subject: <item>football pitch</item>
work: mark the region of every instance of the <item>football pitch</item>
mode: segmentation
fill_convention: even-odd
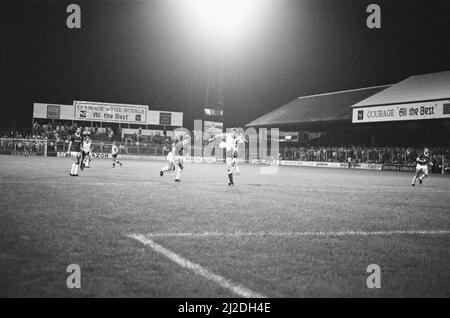
[[[235,187],[228,187],[225,164],[185,164],[181,183],[174,183],[174,172],[159,177],[159,170],[166,162],[124,160],[124,167],[111,168],[111,160],[95,159],[91,168],[81,172],[79,177],[69,177],[70,158],[0,156],[0,296],[17,297],[450,297],[450,177],[431,174],[422,185],[410,186],[412,173],[300,167],[280,167],[275,174],[261,174],[258,165],[241,165],[241,176],[235,176]],[[75,263],[81,268],[81,289],[68,289],[66,267]],[[377,264],[380,269],[381,288],[368,288],[366,284],[369,264]]]

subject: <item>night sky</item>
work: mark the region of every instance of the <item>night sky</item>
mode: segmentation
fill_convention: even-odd
[[[194,120],[202,117],[205,95],[208,61],[221,60],[224,66],[224,91],[225,127],[241,126],[299,96],[363,87],[395,83],[411,75],[450,70],[450,1],[374,0],[370,1],[326,0],[302,1],[272,0],[259,3],[246,27],[235,41],[222,41],[220,50],[198,30],[186,5],[174,0],[121,1],[107,0],[52,0],[15,1],[1,0],[0,5],[0,123],[2,128],[14,126],[30,128],[33,102],[72,104],[73,100],[81,100],[149,105],[151,109],[184,112],[185,127],[192,129]],[[381,30],[368,29],[366,25],[366,6],[372,2],[381,6]],[[81,6],[81,29],[67,29],[66,24],[66,8],[71,2]]]

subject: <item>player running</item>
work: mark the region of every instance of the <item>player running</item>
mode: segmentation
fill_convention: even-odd
[[[241,143],[247,143],[247,141],[243,136],[241,133],[240,135],[236,137],[235,144],[234,143],[233,161],[234,167],[236,170],[236,175],[240,175],[240,171],[238,163],[239,162],[238,155],[238,144]]]
[[[213,136],[209,141],[210,143],[217,138],[221,138],[225,139],[225,143],[221,142],[219,146],[221,148],[226,148],[226,154],[227,172],[229,180],[228,186],[234,186],[233,174],[233,170],[236,166],[237,170],[237,173],[239,173],[239,168],[237,167],[238,159],[238,144],[247,142],[243,136],[237,134],[237,129],[233,127],[230,133],[224,133]]]
[[[120,165],[121,168],[123,165],[119,160],[118,162],[117,157],[119,150],[117,146],[116,142],[113,142],[112,149],[113,168],[115,168],[116,163]]]
[[[430,160],[430,156],[429,149],[425,147],[423,153],[419,154],[416,160],[417,165],[416,166],[416,171],[412,181],[412,186],[415,186],[416,179],[419,178],[419,184],[422,184],[424,177],[425,179],[428,175],[428,164],[432,165],[432,164]]]
[[[70,172],[70,176],[78,176],[78,170],[80,162],[81,156],[81,148],[83,141],[83,137],[81,134],[81,128],[77,127],[75,134],[71,136],[66,156],[70,156],[74,157],[74,161],[71,168]]]
[[[175,147],[175,143],[173,142],[170,148],[170,150],[166,157],[167,163],[167,165],[160,170],[160,176],[162,177],[164,174],[164,172],[173,171],[175,171],[175,151],[176,151]]]
[[[84,168],[89,168],[90,166],[91,157],[92,149],[92,141],[90,137],[88,136],[86,136],[82,144],[81,151],[82,149],[81,160],[81,167],[80,165],[81,170],[84,170]]]
[[[168,164],[160,170],[160,176],[162,177],[166,171],[173,171],[177,169],[176,173],[175,182],[180,182],[181,173],[184,167],[184,161],[183,157],[185,153],[185,147],[190,141],[190,135],[182,135],[177,137],[172,144],[171,149],[167,156],[167,160]]]

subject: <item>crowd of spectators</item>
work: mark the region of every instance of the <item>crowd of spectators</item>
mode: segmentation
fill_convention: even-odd
[[[162,148],[170,144],[170,137],[165,136],[158,132],[148,135],[143,136],[140,129],[137,134],[124,134],[119,127],[112,127],[106,126],[100,127],[96,125],[89,127],[81,126],[77,123],[65,122],[56,122],[53,124],[49,122],[41,122],[35,121],[31,129],[0,131],[0,138],[31,139],[45,139],[49,141],[49,146],[56,151],[64,151],[67,147],[70,137],[76,132],[77,128],[81,127],[82,133],[91,137],[94,142],[102,147],[105,145],[109,145],[114,141],[118,141],[120,146],[121,152],[125,153],[129,150],[133,152],[145,153],[147,148],[153,148],[158,147]],[[149,149],[152,154],[154,149]]]
[[[44,137],[50,140],[54,140],[58,141],[63,140],[67,140],[71,135],[75,133],[80,126],[76,123],[71,124],[66,122],[58,123],[52,125],[51,123],[45,123],[34,122],[31,132],[32,138],[40,138]],[[90,126],[92,127],[81,127],[83,134],[89,134],[93,139],[100,140],[108,140],[113,141],[117,140],[116,136],[117,136],[112,128],[106,127]]]
[[[307,138],[293,142],[282,142],[279,146],[279,158],[283,160],[316,161],[341,162],[366,163],[387,164],[413,164],[419,152],[422,151],[423,147],[376,147],[359,144],[359,146],[338,143],[341,139],[325,134],[321,134],[315,138]],[[126,153],[130,152],[140,154],[164,154],[169,147],[171,140],[169,136],[156,132],[150,135],[142,135],[140,128],[135,134],[124,134],[120,128],[91,126],[93,127],[82,127],[83,134],[89,134],[94,141],[100,145],[109,145],[113,141],[119,141],[121,152]],[[0,138],[33,139],[48,139],[50,147],[55,147],[55,151],[62,151],[68,143],[69,138],[79,127],[78,123],[62,122],[53,123],[36,121],[33,125],[32,129],[0,131]],[[432,161],[439,164],[443,156],[450,158],[449,148],[431,148]]]
[[[123,134],[121,128],[105,126],[101,127],[94,125],[95,126],[85,127],[81,126],[83,134],[89,134],[94,141],[101,141],[105,142],[110,141],[123,141],[128,140],[134,143],[143,142],[153,144],[164,144],[171,138],[163,135],[158,132],[147,136],[142,135],[140,130],[135,134]],[[49,140],[67,140],[80,126],[76,123],[71,124],[66,122],[56,124],[35,122],[30,133],[25,136],[28,138],[46,138]]]
[[[165,136],[158,131],[154,132],[153,132],[149,135],[142,135],[141,130],[138,130],[136,133],[132,134],[121,134],[121,139],[122,141],[127,140],[138,143],[139,142],[153,144],[165,144],[171,140],[171,136]]]
[[[283,145],[279,147],[280,159],[285,160],[312,161],[345,162],[350,161],[356,163],[397,164],[413,164],[419,153],[423,151],[423,147],[400,148],[378,147],[380,148],[364,147],[345,147],[341,146],[337,147],[320,147]],[[439,162],[443,156],[450,158],[450,152],[449,148],[431,148],[432,160]]]
[[[29,131],[25,130],[22,130],[12,129],[10,130],[0,131],[0,138],[6,138],[25,139],[30,139],[33,137]]]

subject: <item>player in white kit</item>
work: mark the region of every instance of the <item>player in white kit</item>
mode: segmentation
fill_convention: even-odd
[[[123,166],[122,162],[120,162],[117,158],[119,150],[116,142],[113,142],[112,149],[112,158],[113,168],[115,168],[115,165],[116,163],[120,165],[121,168]]]
[[[233,173],[233,169],[237,166],[238,160],[238,144],[246,142],[242,135],[238,135],[236,127],[232,129],[230,133],[224,133],[213,136],[208,142],[211,142],[217,138],[222,138],[226,141],[222,141],[219,146],[220,149],[226,148],[226,154],[227,172],[229,180],[228,186],[234,186]],[[238,167],[236,172],[239,172]]]
[[[240,175],[240,171],[238,163],[239,163],[238,152],[238,147],[239,143],[247,143],[247,141],[243,136],[241,133],[240,135],[235,138],[234,148],[233,155],[233,168],[237,169],[236,170],[236,175]]]
[[[190,141],[190,135],[182,135],[177,137],[172,144],[170,152],[167,156],[167,160],[168,164],[160,170],[160,176],[164,176],[164,172],[170,171],[174,171],[176,168],[176,173],[175,182],[181,182],[181,173],[184,168],[184,161],[183,157],[185,153],[186,146]]]
[[[168,153],[166,158],[167,162],[167,165],[160,170],[160,176],[164,176],[164,172],[175,171],[175,155],[174,155],[176,150],[175,147],[175,143],[172,143],[169,153]]]
[[[84,170],[84,168],[89,168],[90,166],[91,157],[92,147],[92,141],[89,136],[86,136],[82,144],[82,150],[81,148],[82,155],[81,160],[81,164],[80,166],[81,170]]]

